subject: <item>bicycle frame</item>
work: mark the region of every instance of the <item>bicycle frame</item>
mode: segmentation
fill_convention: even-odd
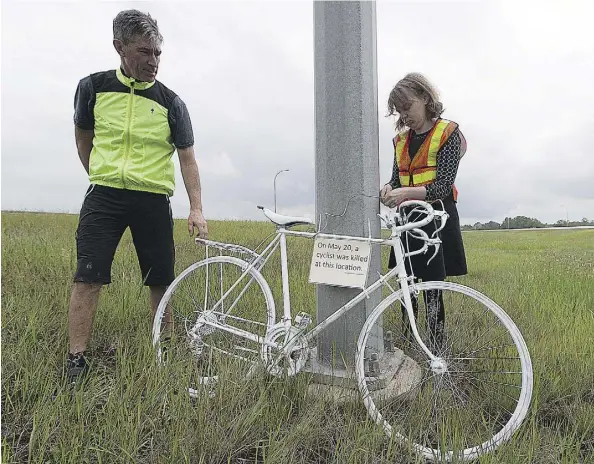
[[[380,274],[379,279],[368,287],[363,288],[361,292],[337,310],[333,314],[317,325],[310,331],[305,334],[305,340],[309,343],[321,332],[373,292],[379,289],[384,285],[393,290],[387,281],[396,276],[403,293],[404,303],[414,336],[422,349],[432,361],[438,359],[423,342],[419,334],[413,312],[409,289],[409,284],[404,261],[407,256],[424,253],[428,247],[427,242],[421,250],[405,253],[400,237],[409,228],[393,225],[391,237],[387,239],[358,237],[330,234],[294,231],[278,226],[275,238],[271,241],[257,258],[251,262],[234,284],[213,307],[213,312],[226,297],[252,268],[260,270],[280,245],[282,286],[283,296],[283,316],[280,322],[287,328],[292,326],[289,279],[286,236],[292,236],[310,238],[323,238],[341,240],[350,240],[394,247],[397,266],[384,275]],[[235,327],[227,327],[212,321],[206,322],[214,327],[254,341],[260,344],[269,344],[260,336]],[[252,282],[250,281],[227,310],[228,314]],[[291,342],[283,346],[289,351],[293,347]],[[427,223],[433,218],[429,217]]]
[[[278,233],[283,237],[286,235],[313,238],[317,237],[340,240],[351,240],[394,247],[397,265],[387,273],[383,275],[380,274],[378,279],[368,287],[363,288],[361,292],[338,309],[331,315],[323,321],[319,323],[305,335],[306,342],[310,342],[321,332],[355,306],[384,285],[393,290],[387,281],[396,276],[403,293],[404,302],[413,333],[418,343],[431,360],[437,359],[423,342],[418,332],[413,312],[409,289],[408,277],[405,266],[405,253],[400,240],[401,232],[397,231],[388,239],[378,239],[328,234],[301,232],[279,229]],[[281,253],[283,280],[283,285],[286,279],[288,291],[288,274],[285,251],[285,258]],[[290,304],[285,298],[284,319],[290,319]],[[281,252],[284,244],[286,248],[286,242],[281,237]],[[411,253],[417,254],[423,251]]]

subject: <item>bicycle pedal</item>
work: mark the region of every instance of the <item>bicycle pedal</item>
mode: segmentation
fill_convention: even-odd
[[[312,319],[310,315],[304,312],[301,312],[296,315],[294,320],[296,325],[299,329],[304,329],[311,324],[312,320]]]

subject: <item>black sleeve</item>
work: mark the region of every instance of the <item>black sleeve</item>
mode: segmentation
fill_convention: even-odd
[[[89,76],[80,81],[75,92],[74,105],[74,124],[81,129],[88,130],[94,130],[94,114],[95,92],[91,77]]]
[[[436,178],[433,183],[426,185],[426,201],[431,201],[443,199],[451,192],[457,173],[460,157],[461,144],[462,140],[458,129],[456,129],[440,149],[437,155],[437,169]]]
[[[394,155],[394,159],[393,168],[391,180],[389,182],[393,189],[398,188],[402,187],[401,186],[399,178],[399,170],[396,158]],[[394,142],[393,140],[393,144],[394,146]]]
[[[187,148],[194,145],[194,139],[191,121],[186,105],[179,96],[175,96],[168,114],[169,123],[174,145],[179,149]]]

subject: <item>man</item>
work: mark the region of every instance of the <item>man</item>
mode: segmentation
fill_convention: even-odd
[[[130,227],[144,284],[149,287],[153,316],[167,287],[174,279],[173,221],[169,199],[175,189],[173,154],[177,149],[183,179],[190,201],[188,229],[191,236],[196,229],[200,237],[207,238],[207,225],[202,212],[200,179],[193,148],[194,141],[190,118],[184,102],[174,93],[156,79],[161,53],[162,38],[156,22],[150,15],[133,10],[119,12],[113,22],[114,46],[121,59],[120,67],[115,70],[95,73],[81,80],[76,91],[74,120],[76,145],[80,159],[89,176],[90,186],[83,201],[76,233],[77,265],[68,313],[69,349],[66,374],[69,381],[74,381],[88,370],[85,354],[102,285],[111,283],[111,266],[117,246],[126,228]]]

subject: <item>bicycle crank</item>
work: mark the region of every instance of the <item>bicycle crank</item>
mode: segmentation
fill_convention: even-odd
[[[293,376],[299,372],[305,365],[309,356],[309,352],[307,343],[300,329],[296,327],[277,324],[268,331],[265,337],[265,345],[262,356],[267,372],[273,376],[280,377],[285,375],[289,376]]]

